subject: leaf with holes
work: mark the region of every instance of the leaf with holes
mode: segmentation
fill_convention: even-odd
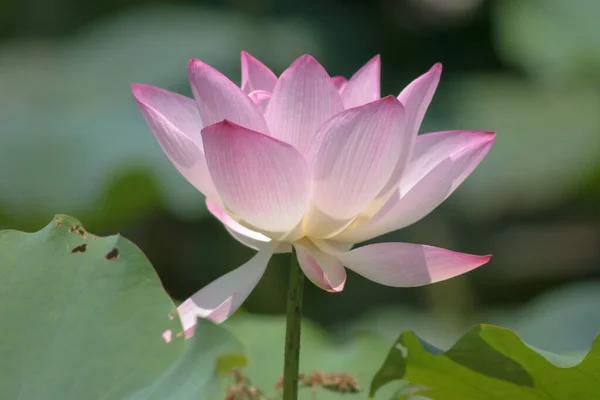
[[[174,304],[166,293],[148,260],[134,244],[119,236],[100,238],[85,231],[79,222],[68,216],[58,216],[40,232],[0,231],[0,399],[75,400],[88,399],[121,400],[130,396],[138,400],[165,399],[170,398],[156,389],[156,382],[161,382],[161,389],[182,400],[204,398],[214,381],[219,358],[239,352],[238,344],[223,328],[201,323],[193,341],[185,343]],[[228,362],[229,367],[240,363]],[[197,363],[191,366],[192,357]]]
[[[442,352],[422,341],[412,332],[402,333],[389,352],[386,360],[371,382],[370,393],[371,398],[383,386],[394,380],[403,380],[409,383],[395,398],[399,400],[431,398],[437,400],[481,400],[500,399],[537,400],[542,399],[565,400],[569,399],[588,400],[597,399],[600,392],[600,337],[596,338],[587,356],[581,361],[572,358],[537,350],[521,341],[513,331],[488,325],[482,325],[469,329],[449,351]]]

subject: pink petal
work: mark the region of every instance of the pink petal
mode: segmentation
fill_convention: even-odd
[[[398,185],[407,165],[411,158],[411,153],[422,121],[426,111],[432,99],[440,79],[442,69],[442,65],[438,63],[433,66],[428,72],[411,82],[400,94],[398,98],[405,107],[407,116],[406,133],[410,139],[406,146],[406,157],[400,159],[388,183],[382,191],[379,197],[385,200],[388,196]]]
[[[380,73],[381,65],[380,56],[377,55],[355,73],[341,92],[343,102],[346,109],[359,106],[380,99]]]
[[[144,118],[166,154],[180,173],[202,193],[209,198],[218,201],[219,197],[208,172],[200,135],[203,125],[195,103],[192,99],[161,89],[146,85],[134,84],[132,90]]]
[[[407,128],[413,135],[417,135],[420,126],[429,105],[437,88],[440,78],[442,70],[442,65],[437,62],[429,71],[413,81],[402,91],[398,97],[406,109],[408,121]]]
[[[387,182],[401,152],[403,137],[397,133],[403,130],[405,119],[404,110],[400,102],[391,95],[383,99],[359,107],[344,111],[324,124],[318,133],[309,156],[309,163],[313,180],[311,196],[312,207],[304,221],[304,226],[310,236],[320,238],[336,233],[364,209]]]
[[[234,219],[221,208],[213,202],[207,199],[206,202],[207,207],[210,213],[222,222],[228,232],[238,241],[247,246],[256,250],[260,250],[269,245],[272,241],[271,239],[260,233],[252,230],[242,225]],[[291,252],[291,246],[288,244],[280,244],[274,253],[287,253]]]
[[[280,233],[287,232],[296,227],[302,218],[308,202],[310,183],[308,168],[303,156],[290,145],[261,133],[247,129],[228,121],[224,121],[203,129],[202,133],[209,172],[226,207],[249,224],[261,230]]]
[[[348,82],[346,78],[342,76],[334,76],[336,77],[332,77],[331,80],[334,84],[337,90],[341,93],[342,90],[344,89]]]
[[[368,279],[383,285],[397,287],[411,287],[425,285],[449,279],[472,270],[486,263],[491,259],[491,255],[481,256],[455,252],[440,248],[424,245],[405,243],[379,243],[361,247],[345,253],[337,254],[339,258],[345,266]]]
[[[413,157],[399,186],[385,205],[370,219],[357,227],[350,226],[347,230],[336,236],[336,240],[353,243],[364,241],[409,225],[421,219],[432,211],[447,198],[474,169],[489,151],[495,139],[495,133],[480,131],[445,131],[418,136]]]
[[[189,77],[202,122],[206,126],[222,121],[226,119],[244,127],[268,134],[268,129],[262,113],[257,105],[239,88],[225,76],[215,69],[199,60],[191,59],[188,65]]]
[[[242,50],[241,54],[242,76],[242,84],[241,86],[244,93],[248,94],[254,91],[259,90],[270,92],[272,92],[277,80],[276,75],[267,67],[257,59],[246,52]]]
[[[254,101],[259,107],[261,111],[261,112],[265,112],[266,109],[272,96],[273,95],[269,92],[261,90],[256,90],[252,92],[247,95]]]
[[[243,265],[212,282],[197,292],[179,306],[178,311],[186,336],[189,336],[190,331],[196,324],[197,318],[205,318],[217,323],[221,323],[231,316],[242,304],[257,284],[265,271],[274,249],[270,247],[260,251],[251,259]]]
[[[308,241],[305,240],[301,243],[294,244],[299,264],[302,269],[309,280],[322,289],[331,292],[339,292],[343,290],[346,279],[346,273],[344,268],[338,259],[321,251]]]
[[[343,110],[342,100],[325,69],[312,56],[306,55],[296,60],[280,77],[274,89],[272,97],[265,113],[265,117],[272,135],[294,146],[303,154],[307,154],[308,149],[321,125],[330,118]]]

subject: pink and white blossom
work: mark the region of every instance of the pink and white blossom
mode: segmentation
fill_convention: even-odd
[[[242,88],[201,60],[191,60],[188,67],[193,99],[146,85],[133,84],[133,92],[143,115],[164,151],[181,174],[205,196],[208,209],[239,242],[258,251],[252,259],[197,292],[178,308],[185,328],[189,334],[198,316],[221,323],[238,309],[262,277],[272,254],[296,249],[299,264],[309,280],[324,290],[337,293],[345,288],[346,267],[379,284],[398,287],[420,286],[452,278],[487,263],[491,257],[465,254],[425,245],[402,243],[381,243],[352,248],[355,244],[410,225],[423,218],[448,197],[473,170],[488,152],[496,137],[493,132],[470,130],[436,132],[416,135],[439,82],[442,68],[439,63],[412,82],[397,96],[380,97],[380,57],[376,56],[350,78],[331,77],[313,57],[306,55],[299,58],[278,77],[257,59],[242,52]]]

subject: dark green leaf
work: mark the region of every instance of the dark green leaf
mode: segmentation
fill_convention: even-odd
[[[566,400],[570,399],[587,400],[597,399],[600,392],[600,339],[596,340],[586,358],[580,363],[569,368],[563,366],[573,364],[571,359],[546,352],[539,353],[519,339],[513,331],[488,325],[482,325],[471,329],[448,351],[440,353],[437,349],[424,345],[413,332],[402,333],[389,352],[386,360],[371,382],[370,395],[374,396],[381,387],[394,380],[408,381],[411,389],[405,389],[397,399],[414,399],[416,394],[437,400],[540,399]]]

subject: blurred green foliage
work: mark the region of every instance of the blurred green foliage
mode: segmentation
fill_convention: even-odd
[[[447,345],[467,323],[477,322],[500,309],[508,315],[521,315],[514,309],[532,307],[519,326],[533,345],[554,344],[562,350],[581,350],[589,346],[588,332],[600,329],[593,313],[570,329],[544,307],[534,308],[536,297],[569,284],[598,279],[600,262],[600,101],[598,6],[596,0],[453,0],[378,0],[311,2],[264,0],[249,2],[233,0],[157,0],[146,6],[139,0],[78,2],[74,0],[0,0],[0,227],[37,230],[58,211],[78,216],[89,228],[102,233],[123,232],[146,252],[172,296],[180,299],[247,260],[253,253],[230,238],[217,221],[207,217],[201,196],[172,167],[142,119],[130,92],[130,83],[146,83],[190,95],[185,69],[188,58],[201,58],[239,82],[239,52],[246,49],[279,73],[296,57],[307,52],[316,56],[332,74],[349,76],[376,53],[383,55],[383,93],[395,93],[438,60],[444,64],[443,80],[423,125],[423,131],[466,128],[498,131],[498,138],[489,156],[449,201],[421,222],[383,239],[425,243],[467,252],[496,255],[490,264],[466,276],[425,288],[399,289],[381,287],[350,272],[345,291],[334,296],[309,285],[306,297],[306,315],[335,331],[368,320],[366,327],[393,326],[396,334],[413,323],[424,330],[443,332],[438,339]],[[277,256],[245,306],[249,312],[274,315],[284,310],[287,257]],[[566,318],[572,318],[598,298],[583,300],[574,292],[564,297],[564,308],[554,307]],[[550,337],[570,336],[570,345],[556,344]]]

